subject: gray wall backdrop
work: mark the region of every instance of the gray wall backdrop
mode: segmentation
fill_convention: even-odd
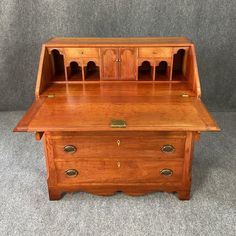
[[[34,99],[34,90],[40,50],[42,43],[49,38],[56,36],[117,37],[140,36],[186,36],[192,39],[196,45],[200,77],[202,86],[203,100],[211,110],[226,111],[235,110],[236,106],[236,58],[235,41],[236,29],[235,22],[236,8],[235,0],[206,0],[202,1],[192,0],[120,0],[88,0],[84,1],[60,0],[0,0],[0,7],[0,110],[13,110],[26,109]]]

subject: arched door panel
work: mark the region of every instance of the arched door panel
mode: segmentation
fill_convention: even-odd
[[[118,49],[114,49],[111,48],[107,49],[101,49],[102,70],[102,79],[105,80],[114,80],[118,78],[118,58],[119,54],[118,53]]]

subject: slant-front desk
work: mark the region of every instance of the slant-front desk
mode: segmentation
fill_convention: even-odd
[[[141,195],[156,191],[177,192],[179,199],[186,200],[190,198],[192,160],[194,143],[199,138],[200,132],[209,131],[219,131],[218,126],[208,112],[201,100],[201,92],[194,45],[191,41],[183,37],[173,37],[169,38],[54,38],[43,44],[40,59],[35,95],[35,101],[13,131],[35,132],[37,141],[43,137],[47,167],[47,180],[50,200],[58,200],[64,192],[84,191],[99,195],[111,195],[119,191],[132,195]]]

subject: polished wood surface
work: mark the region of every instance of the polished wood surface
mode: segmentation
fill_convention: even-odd
[[[102,75],[104,80],[115,80],[118,76],[118,70],[119,70],[118,66],[119,50],[117,49],[111,48],[101,49],[101,53],[102,71]]]
[[[59,96],[98,96],[98,100],[101,97],[113,97],[117,96],[122,98],[120,99],[124,99],[127,97],[134,96],[138,99],[138,97],[147,97],[149,98],[155,96],[162,97],[171,99],[174,97],[179,98],[184,95],[188,95],[190,97],[196,97],[195,93],[191,89],[188,83],[171,83],[162,82],[158,83],[148,82],[124,81],[113,81],[112,83],[109,81],[105,81],[101,82],[94,82],[85,84],[79,83],[71,83],[67,84],[63,83],[53,83],[49,84],[47,89],[40,96],[47,96],[50,94],[54,94],[58,97]]]
[[[136,53],[137,50],[134,48],[121,48],[119,51],[119,60],[120,78],[122,80],[135,80],[136,78],[136,62],[137,58]]]
[[[65,50],[64,48],[65,55],[70,58],[80,58],[89,57],[91,58],[98,57],[99,53],[97,48],[80,48],[76,50],[73,49],[75,48],[66,48]]]
[[[133,159],[160,160],[164,160],[183,159],[186,135],[185,133],[163,132],[117,132],[113,131],[112,135],[107,132],[62,132],[51,135],[50,139],[53,146],[54,159],[62,161],[75,161],[82,158],[95,158],[101,157],[109,159],[117,158],[124,160],[128,158]],[[68,144],[73,145],[77,150],[73,153],[66,153],[63,148]],[[162,147],[167,144],[171,144],[175,150],[169,153],[165,153],[162,151]]]
[[[155,48],[151,47],[142,47],[144,48],[139,48],[138,53],[139,57],[149,58],[150,56],[151,58],[155,57],[168,58],[172,56],[172,48],[170,47],[159,47]]]
[[[176,160],[168,161],[162,161],[148,160],[148,161],[137,159],[128,159],[128,158],[124,160],[116,159],[115,158],[111,160],[103,158],[99,158],[96,160],[88,160],[90,161],[80,159],[75,162],[55,162],[57,177],[58,185],[76,184],[83,183],[113,183],[113,184],[117,183],[121,184],[132,183],[153,183],[157,182],[168,185],[173,185],[174,181],[177,185],[181,182],[183,173],[183,166],[182,161],[174,161]],[[78,171],[78,175],[75,177],[68,177],[64,172],[69,169],[75,169]],[[163,176],[160,171],[166,167],[167,165],[174,173],[170,176]]]
[[[158,82],[162,81],[170,83],[177,82],[187,83],[191,91],[199,98],[201,93],[199,79],[196,63],[196,55],[193,43],[185,38],[169,38],[105,38],[101,39],[97,38],[83,38],[75,39],[71,38],[65,39],[56,38],[49,41],[43,45],[42,50],[38,74],[36,90],[36,97],[40,97],[51,83],[87,83],[96,81],[100,82],[105,81],[131,81],[138,80],[139,82],[146,81]],[[88,67],[88,63],[93,63],[96,69],[92,70],[90,78],[86,77]],[[71,63],[76,64],[78,68],[71,68]],[[149,64],[150,68],[146,65]]]
[[[192,44],[192,43],[188,38],[184,37],[144,37],[116,38],[95,38],[97,37],[91,38],[79,38],[60,37],[56,38],[52,38],[43,44],[49,47],[74,46],[92,46],[103,46],[108,44],[111,45],[115,46],[120,45],[118,46],[123,45],[127,46],[135,44],[136,45],[146,46],[157,45],[165,46],[165,45],[169,46],[184,45],[188,46]]]
[[[45,155],[49,200],[59,200],[64,192],[84,191],[103,196],[109,196],[121,191],[132,196],[142,195],[156,191],[177,192],[178,198],[182,200],[190,200],[192,162],[194,146],[194,142],[200,138],[200,132],[209,131],[219,131],[219,128],[201,100],[201,91],[194,44],[188,39],[184,37],[166,37],[162,38],[55,38],[48,41],[42,46],[35,92],[35,101],[17,125],[13,131],[21,131],[34,132],[36,140],[44,140]],[[111,126],[113,120],[123,125],[117,129]]]
[[[43,103],[40,99],[32,105],[31,110],[35,110],[34,107],[38,107],[37,112],[30,121],[27,112],[21,122],[26,123],[28,120],[28,127],[22,129],[19,124],[16,129],[24,131],[89,131],[98,130],[96,131],[115,130],[109,126],[112,119],[124,119],[127,123],[125,130],[136,131],[140,131],[144,130],[155,131],[215,131],[219,130],[217,125],[207,112],[203,104],[199,99],[182,97],[173,99],[164,99],[156,97],[133,97],[131,96],[123,98],[119,97],[110,97],[80,96],[71,97],[64,96],[49,98],[44,96]]]
[[[79,191],[85,191],[100,195],[112,195],[117,191],[122,191],[130,195],[141,195],[155,191],[178,192],[180,199],[189,199],[184,197],[184,193],[189,192],[189,181],[186,182],[186,178],[191,180],[191,172],[187,166],[192,153],[191,148],[193,141],[192,136],[192,132],[160,132],[134,133],[126,132],[125,134],[117,132],[101,132],[102,140],[107,137],[113,138],[120,135],[129,138],[131,135],[137,139],[141,133],[141,139],[137,142],[141,145],[148,143],[150,138],[153,138],[153,145],[156,140],[157,145],[165,140],[175,148],[175,153],[158,153],[157,149],[152,152],[151,156],[146,156],[148,155],[149,144],[142,150],[139,156],[132,156],[131,145],[127,144],[130,140],[123,140],[119,147],[122,145],[128,146],[127,152],[127,157],[119,154],[119,148],[113,149],[113,152],[105,156],[99,150],[96,154],[96,147],[91,149],[89,157],[83,151],[83,146],[77,146],[78,153],[82,151],[81,156],[59,159],[56,157],[60,156],[63,149],[63,145],[55,145],[55,140],[61,142],[69,144],[76,144],[70,141],[81,140],[84,135],[88,136],[99,135],[95,132],[90,133],[86,132],[82,134],[74,132],[45,132],[45,145],[47,157],[48,180],[49,190],[49,195],[51,200],[55,200],[60,199],[62,192]],[[70,177],[66,175],[66,171],[73,169],[79,173],[74,177]],[[162,169],[168,169],[172,171],[172,175],[166,176],[161,174]],[[92,138],[91,146],[95,143]],[[93,156],[92,151],[95,151],[96,155]],[[136,151],[136,145],[132,149]],[[76,151],[74,154],[65,154],[68,155],[75,155]],[[101,145],[100,138],[98,143]]]

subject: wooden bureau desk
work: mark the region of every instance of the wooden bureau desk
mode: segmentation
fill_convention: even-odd
[[[208,112],[200,99],[201,92],[194,45],[187,38],[181,37],[171,38],[54,38],[43,44],[40,59],[35,95],[35,101],[13,131],[36,132],[36,140],[44,139],[49,196],[50,200],[59,200],[63,192],[84,191],[100,195],[111,195],[118,191],[131,195],[140,195],[156,191],[177,192],[180,200],[190,199],[192,157],[193,153],[194,141],[199,138],[200,132],[207,131],[219,131],[218,126]]]

